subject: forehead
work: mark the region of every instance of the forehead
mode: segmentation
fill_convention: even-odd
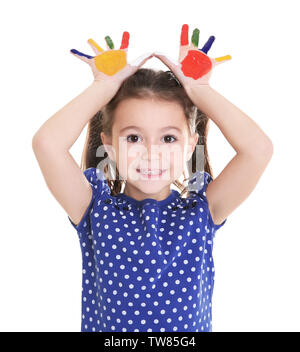
[[[171,102],[155,99],[131,99],[133,98],[122,101],[118,106],[114,115],[114,126],[119,130],[123,129],[128,126],[135,126],[143,129],[151,127],[151,130],[160,130],[167,126],[173,126],[182,129],[186,126],[186,118],[183,110],[180,104],[175,102]]]

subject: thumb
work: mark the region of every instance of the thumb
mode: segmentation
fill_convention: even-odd
[[[232,59],[231,55],[225,55],[227,56],[220,57],[213,59],[214,66],[216,66],[227,62],[229,62],[227,61]]]

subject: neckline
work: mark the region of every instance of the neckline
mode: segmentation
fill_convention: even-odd
[[[152,198],[146,198],[142,200],[139,201],[123,193],[119,193],[118,196],[119,197],[123,200],[127,201],[127,202],[137,206],[139,206],[143,205],[147,203],[159,206],[163,206],[167,205],[177,198],[178,196],[179,198],[179,192],[176,190],[172,189],[170,195],[166,198],[162,200],[158,201]]]

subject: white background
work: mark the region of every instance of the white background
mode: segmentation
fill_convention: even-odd
[[[215,35],[216,39],[208,55],[214,57],[231,54],[232,60],[217,67],[211,78],[210,85],[252,118],[273,141],[274,155],[254,191],[228,218],[227,223],[216,234],[214,252],[216,276],[213,304],[213,331],[300,331],[299,277],[300,257],[299,205],[299,77],[299,22],[298,1],[243,0],[149,1],[2,1],[0,6],[1,60],[0,70],[1,100],[1,180],[2,220],[0,254],[0,331],[80,331],[81,315],[81,253],[77,233],[68,221],[66,213],[52,195],[47,187],[33,153],[31,144],[33,135],[46,120],[91,84],[93,77],[89,66],[69,53],[72,48],[93,55],[87,40],[92,37],[100,46],[105,47],[104,36],[109,35],[118,49],[123,31],[130,31],[128,61],[133,60],[146,52],[159,51],[177,59],[182,23],[190,24],[190,36],[195,26],[200,29],[199,47],[203,46],[210,35]],[[208,144],[209,154],[215,178],[236,154],[216,125],[211,122]],[[71,149],[73,157],[80,163],[86,128]],[[152,58],[144,66],[168,70],[158,59]]]

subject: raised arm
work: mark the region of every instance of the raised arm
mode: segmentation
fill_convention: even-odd
[[[209,81],[214,67],[232,60],[230,55],[214,58],[207,55],[216,37],[211,36],[202,48],[198,50],[199,29],[194,29],[190,43],[188,35],[189,25],[183,24],[181,31],[179,57],[178,62],[170,60],[167,56],[155,53],[154,57],[158,58],[170,68],[181,83],[190,98],[196,106],[215,122],[225,137],[237,153],[218,176],[207,186],[206,193],[210,211],[215,224],[221,224],[233,210],[239,206],[252,192],[271,158],[273,153],[273,145],[270,139],[253,120],[219,93],[209,86]]]
[[[190,96],[194,102],[203,112],[209,116],[220,129],[227,140],[237,153],[217,177],[207,187],[206,194],[213,220],[217,224],[222,223],[233,210],[237,208],[251,193],[254,189],[267,166],[273,154],[273,145],[270,139],[254,121],[237,107],[230,102],[224,97],[209,86],[193,87],[190,91]]]
[[[95,113],[101,109],[106,104],[110,98],[109,90],[107,86],[100,82],[95,81],[79,95],[46,121],[35,134],[32,140],[32,147],[45,181],[50,191],[56,199],[65,210],[75,224],[79,223],[92,198],[92,190],[90,185],[80,168],[72,156],[69,150],[76,140],[85,126]]]
[[[153,55],[140,57],[135,65],[128,64],[126,59],[129,37],[129,32],[124,32],[121,46],[119,50],[114,50],[112,39],[105,37],[108,51],[104,51],[92,38],[88,41],[97,56],[93,57],[72,49],[71,53],[91,66],[94,77],[93,83],[80,94],[46,121],[33,136],[32,143],[33,150],[47,185],[53,195],[65,210],[75,225],[79,223],[92,199],[92,191],[91,186],[78,165],[73,158],[69,151],[90,119],[110,101],[118,90],[123,80],[130,76]]]

